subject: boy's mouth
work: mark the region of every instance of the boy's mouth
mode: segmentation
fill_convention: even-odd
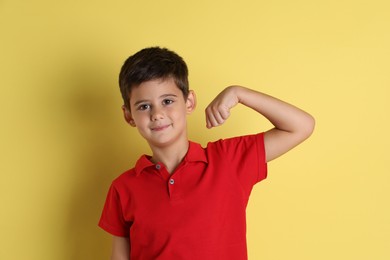
[[[155,126],[150,129],[153,131],[162,131],[169,127],[170,126],[172,125],[170,124],[165,125]]]

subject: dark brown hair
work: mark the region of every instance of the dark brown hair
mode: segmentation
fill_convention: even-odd
[[[188,74],[188,69],[184,60],[176,53],[165,48],[155,47],[149,47],[141,50],[128,58],[122,66],[119,76],[119,83],[120,89],[125,106],[130,110],[130,96],[132,88],[139,86],[143,82],[155,79],[165,79],[171,77],[173,78],[177,86],[182,92],[185,99],[187,99],[189,91]]]

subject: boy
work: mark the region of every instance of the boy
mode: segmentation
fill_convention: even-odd
[[[124,104],[122,108],[125,120],[140,133],[150,145],[152,156],[142,155],[133,168],[127,171],[114,180],[109,190],[99,226],[113,235],[112,258],[116,260],[129,259],[157,259],[236,260],[247,259],[245,210],[253,185],[267,177],[267,163],[291,149],[310,136],[314,127],[314,119],[307,113],[291,105],[262,93],[239,86],[229,86],[217,96],[206,109],[206,127],[211,128],[223,124],[228,117],[230,109],[239,103],[253,109],[270,121],[275,127],[266,132],[257,134],[226,139],[208,143],[206,148],[188,140],[187,131],[186,116],[194,111],[196,104],[195,93],[188,88],[188,69],[182,58],[172,51],[157,47],[142,50],[127,59],[120,72],[119,82]]]

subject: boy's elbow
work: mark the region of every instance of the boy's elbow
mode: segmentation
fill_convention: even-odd
[[[314,131],[315,127],[315,118],[312,116],[308,114],[303,124],[302,125],[301,132],[302,130],[302,136],[304,140],[310,137]]]

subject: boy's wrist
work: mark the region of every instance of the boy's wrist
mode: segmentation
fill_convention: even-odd
[[[239,85],[232,85],[228,87],[229,91],[231,91],[233,95],[237,98],[238,103],[244,104],[243,100],[244,98],[245,91],[249,89]]]

